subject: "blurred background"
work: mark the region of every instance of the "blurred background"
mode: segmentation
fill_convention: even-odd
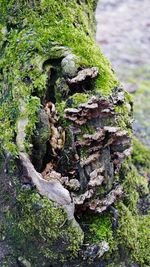
[[[134,103],[134,119],[133,126],[135,134],[148,146],[150,147],[150,0],[100,0],[98,4],[96,12],[97,30],[96,37],[97,41],[101,46],[103,52],[111,62],[112,66],[125,89],[133,95]]]

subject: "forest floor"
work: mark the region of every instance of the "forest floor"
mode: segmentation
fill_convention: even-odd
[[[97,32],[96,37],[97,41],[101,46],[103,52],[110,60],[114,69],[125,88],[130,92],[133,93],[134,103],[134,121],[133,125],[135,133],[142,141],[150,147],[150,0],[100,0],[98,5],[96,14],[97,26]]]

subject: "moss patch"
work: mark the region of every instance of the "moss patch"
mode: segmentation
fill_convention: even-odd
[[[113,236],[112,225],[112,218],[111,214],[106,213],[99,216],[94,215],[91,217],[92,216],[87,216],[83,225],[84,228],[84,223],[87,228],[88,226],[88,231],[85,237],[86,242],[90,242],[92,244],[97,244],[103,241],[107,241],[110,247],[110,252],[114,251],[116,249],[115,244],[115,240]]]
[[[43,67],[43,63],[47,60],[52,59],[56,60],[63,57],[67,52],[72,50],[73,53],[79,57],[79,62],[81,66],[98,66],[100,74],[96,82],[96,91],[104,95],[110,95],[112,88],[119,83],[111,69],[110,64],[102,54],[93,37],[93,7],[97,1],[82,1],[82,5],[74,1],[65,0],[62,4],[62,1],[48,0],[40,1],[17,1],[11,0],[9,1],[1,1],[0,36],[0,43],[1,47],[0,58],[0,94],[3,104],[0,109],[0,119],[2,126],[0,135],[3,146],[16,155],[16,149],[14,140],[15,134],[15,123],[20,113],[19,108],[21,99],[26,99],[27,104],[34,102],[34,97],[40,98],[44,94],[47,87],[47,80],[48,76],[46,71]],[[85,100],[86,95],[83,94],[82,97],[75,95],[75,102]],[[29,115],[29,120],[30,128],[34,128],[35,122]],[[30,140],[31,131],[28,135]],[[11,117],[8,116],[8,108],[9,112]],[[33,105],[33,112],[35,106]],[[64,105],[60,103],[60,106]]]
[[[118,204],[117,205],[118,212],[119,216],[117,234],[116,238],[118,245],[122,247],[124,257],[129,259],[133,262],[137,262],[140,266],[144,267],[150,265],[150,253],[149,246],[146,245],[150,243],[150,219],[149,210],[146,215],[139,214],[138,205],[139,199],[149,195],[149,191],[147,175],[144,173],[150,173],[149,162],[149,157],[150,151],[135,138],[133,142],[133,147],[132,158],[129,158],[124,164],[122,168],[121,177],[123,178],[124,196],[123,202]]]
[[[150,234],[149,230],[150,224],[150,217],[149,215],[144,217],[138,216],[134,216],[130,210],[122,203],[121,202],[118,206],[119,216],[119,227],[117,232],[118,238],[118,244],[122,246],[122,248],[124,251],[124,256],[127,257],[133,261],[131,262],[136,262],[140,264],[140,266],[144,267],[150,265],[149,247],[148,245],[150,242]]]
[[[21,256],[21,255],[30,261],[38,267],[37,262],[44,262],[56,260],[64,261],[67,255],[71,255],[69,256],[72,257],[76,256],[80,247],[81,237],[76,228],[67,222],[66,215],[63,209],[47,199],[46,197],[42,198],[40,195],[35,192],[30,190],[26,190],[18,195],[16,208],[14,208],[18,210],[7,212],[6,217],[5,232],[6,236],[15,249],[15,256]],[[42,264],[41,266],[47,266]]]
[[[150,150],[136,138],[134,138],[133,141],[133,145],[132,158],[133,164],[139,168],[139,167],[142,168],[142,167],[148,169],[150,169]]]
[[[123,186],[124,195],[122,200],[115,204],[115,207],[118,213],[118,225],[114,230],[113,225],[113,219],[114,215],[109,209],[101,215],[97,216],[95,215],[82,217],[82,225],[85,232],[85,242],[92,244],[97,244],[103,240],[107,241],[109,243],[110,249],[105,255],[104,258],[109,266],[124,266],[125,261],[130,267],[134,262],[138,263],[141,267],[150,266],[150,250],[148,245],[150,242],[150,211],[147,211],[147,214],[143,215],[139,213],[138,204],[139,200],[144,197],[149,195],[149,190],[147,177],[144,172],[150,173],[149,164],[149,157],[150,151],[136,139],[134,139],[132,157],[128,158],[124,163],[119,174],[116,179],[116,182],[121,182]],[[105,192],[102,187],[103,196]]]

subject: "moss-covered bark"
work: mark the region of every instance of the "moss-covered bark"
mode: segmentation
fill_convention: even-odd
[[[123,161],[130,153],[131,133],[132,102],[128,93],[123,90],[115,76],[110,64],[102,54],[94,39],[94,12],[96,5],[96,1],[67,1],[56,0],[28,1],[0,1],[0,96],[1,105],[0,110],[1,174],[0,178],[3,186],[0,190],[1,241],[0,246],[8,246],[0,258],[1,266],[94,266],[99,266],[99,261],[105,266],[113,266],[113,264],[126,264],[131,265],[134,261],[144,266],[149,266],[149,259],[148,250],[143,251],[146,240],[141,237],[143,232],[147,232],[149,221],[146,209],[146,216],[143,221],[138,214],[137,203],[140,207],[141,200],[148,196],[148,184],[138,172],[140,164],[146,165],[142,158],[138,156],[137,147],[141,152],[141,147],[135,142],[136,148],[133,153],[134,161],[129,160],[121,167]],[[149,173],[149,165],[145,168]]]

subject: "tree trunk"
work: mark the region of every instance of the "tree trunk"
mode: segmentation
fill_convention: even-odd
[[[108,62],[102,54],[94,39],[95,34],[94,13],[96,6],[96,1],[79,1],[43,0],[15,1],[0,1],[0,25],[1,29],[0,42],[1,47],[0,58],[0,80],[1,96],[0,119],[2,124],[0,130],[1,152],[1,182],[3,186],[0,193],[1,209],[1,239],[0,246],[2,253],[0,260],[3,266],[78,266],[87,266],[91,259],[96,263],[108,250],[112,251],[109,238],[105,236],[93,246],[94,241],[89,237],[92,232],[92,223],[96,222],[98,218],[103,222],[116,218],[116,209],[112,206],[118,200],[122,204],[123,188],[120,172],[121,165],[125,158],[130,155],[132,104],[130,97],[127,92],[123,90]],[[87,240],[90,244],[87,249],[85,245]],[[108,231],[112,233],[111,224]],[[89,224],[88,229],[85,224]]]

